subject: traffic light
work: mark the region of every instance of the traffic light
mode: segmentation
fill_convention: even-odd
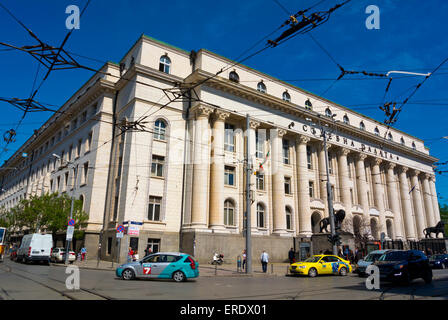
[[[327,237],[329,242],[334,245],[340,246],[342,244],[341,241],[341,236],[338,234],[333,235],[335,236],[329,235]]]

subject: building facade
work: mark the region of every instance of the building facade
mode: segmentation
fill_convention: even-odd
[[[254,255],[266,249],[274,261],[284,260],[295,239],[305,241],[320,232],[319,222],[329,215],[327,200],[325,151],[327,151],[334,210],[345,209],[344,230],[378,239],[383,232],[387,239],[416,240],[423,238],[423,228],[436,225],[440,218],[432,164],[438,160],[431,156],[423,141],[316,95],[206,50],[189,52],[142,35],[118,64],[108,63],[65,103],[2,167],[0,204],[8,210],[29,195],[50,192],[66,192],[82,200],[89,219],[84,242],[92,257],[98,253],[105,260],[115,259],[119,251],[124,260],[129,245],[142,251],[149,245],[154,251],[185,251],[193,254],[201,261],[210,261],[214,252],[221,252],[232,260],[244,250],[245,174],[245,155],[248,137],[253,173],[251,177],[251,226]],[[139,223],[138,235],[126,235],[119,248],[115,229],[119,224]],[[328,132],[327,150],[323,149],[322,127]],[[249,128],[245,123],[250,116]]]

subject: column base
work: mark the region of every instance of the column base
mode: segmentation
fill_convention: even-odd
[[[297,237],[302,238],[311,238],[313,234],[311,231],[304,231],[300,232],[298,235],[297,233]]]
[[[288,236],[290,234],[284,229],[277,229],[279,230],[274,230],[272,233],[272,235],[284,236]]]

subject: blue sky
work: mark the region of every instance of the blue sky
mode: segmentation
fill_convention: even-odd
[[[68,51],[104,61],[118,62],[142,33],[187,50],[204,48],[233,59],[282,24],[287,18],[285,11],[272,0],[242,1],[204,1],[92,0],[81,20],[80,29],[74,31],[65,47]],[[348,70],[364,70],[372,72],[386,72],[390,70],[429,72],[448,56],[448,44],[446,40],[448,0],[354,0],[349,4],[333,13],[329,21],[312,31],[312,35],[320,42],[337,62]],[[273,49],[269,49],[245,62],[249,66],[317,94],[327,93],[323,96],[382,122],[385,117],[378,107],[382,100],[387,80],[339,80],[327,91],[332,82],[340,75],[336,64],[306,35],[300,35]],[[423,85],[404,108],[395,127],[424,140],[432,155],[443,161],[448,161],[448,140],[441,137],[448,136],[446,109],[448,105],[448,63]],[[87,0],[1,0],[4,5],[39,37],[49,44],[58,46],[68,31],[65,27],[66,7],[73,4],[83,8]],[[30,94],[38,64],[30,55],[16,51],[3,51],[0,46],[0,97],[27,98]],[[39,91],[36,100],[61,106],[93,73],[85,70],[54,71]],[[35,44],[34,40],[0,7],[0,41],[20,46]],[[5,160],[52,114],[48,113],[28,114],[17,132],[17,142],[8,145],[8,151],[0,153],[0,162]],[[394,80],[386,100],[403,100],[423,78],[412,77]],[[3,116],[0,122],[0,133],[15,127],[23,113],[7,104],[1,103]],[[365,10],[368,5],[377,5],[380,10],[380,30],[368,30],[365,26],[366,15]],[[278,0],[291,14],[315,4],[319,0]],[[448,203],[448,175],[437,174],[437,191],[441,194],[440,202]],[[314,9],[325,10],[343,0],[327,0]],[[100,67],[102,63],[80,58],[79,62],[94,68]],[[345,77],[359,79],[359,75]],[[44,69],[40,68],[40,80]],[[438,169],[448,170],[447,166]]]

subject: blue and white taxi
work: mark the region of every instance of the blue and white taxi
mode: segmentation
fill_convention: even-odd
[[[125,280],[131,280],[137,278],[148,278],[171,279],[177,282],[185,281],[190,278],[195,278],[199,276],[199,264],[195,261],[191,255],[185,253],[175,252],[161,252],[149,255],[137,261],[119,265],[116,270],[116,276]]]

